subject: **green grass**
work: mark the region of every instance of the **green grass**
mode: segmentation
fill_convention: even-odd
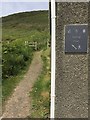
[[[36,39],[35,34],[39,34],[38,33],[40,34],[40,32],[44,32],[46,33],[45,35],[46,37],[49,31],[48,28],[48,11],[36,11],[34,12],[30,12],[20,13],[12,15],[2,18],[2,25],[3,29],[2,30],[3,34],[2,35],[3,41],[13,41],[19,39],[28,40],[32,40],[32,37]],[[40,40],[43,41],[43,39]]]
[[[32,110],[30,117],[35,118],[45,118],[49,117],[50,111],[50,49],[48,49],[42,52],[43,68],[41,74],[35,83],[32,91],[30,94],[30,95],[32,98],[32,108],[31,112]]]

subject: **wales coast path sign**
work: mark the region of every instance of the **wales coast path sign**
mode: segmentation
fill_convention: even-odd
[[[68,53],[87,53],[88,48],[87,50],[88,46],[88,25],[82,24],[74,24],[70,25],[66,25],[65,28],[65,52]]]

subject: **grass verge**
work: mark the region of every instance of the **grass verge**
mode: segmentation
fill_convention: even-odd
[[[25,73],[28,71],[31,61],[32,60],[28,61],[26,67],[25,65],[24,69],[19,72],[18,75],[9,77],[9,78],[4,81],[2,81],[2,96],[3,94],[2,98],[3,106],[6,100],[7,101],[8,98],[12,95],[13,91],[18,84],[24,77]]]
[[[48,118],[50,113],[50,49],[46,49],[48,50],[44,50],[42,53],[42,57],[41,55],[43,63],[43,68],[41,73],[34,85],[32,92],[31,91],[30,95],[32,98],[32,108],[30,118]]]

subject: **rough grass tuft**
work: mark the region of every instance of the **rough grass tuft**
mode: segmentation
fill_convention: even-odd
[[[32,108],[31,112],[32,110],[30,117],[35,118],[48,118],[50,113],[50,49],[48,49],[42,52],[43,68],[43,69],[41,74],[34,85],[33,89],[31,93],[32,101]],[[48,67],[49,69],[46,68]]]

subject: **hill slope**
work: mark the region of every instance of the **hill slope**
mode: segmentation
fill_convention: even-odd
[[[14,40],[18,38],[28,39],[26,38],[30,39],[32,33],[34,33],[31,31],[39,31],[37,32],[47,31],[48,29],[48,11],[35,11],[31,12],[27,12],[15,14],[7,16],[8,17],[3,17],[2,20],[2,26],[3,30],[2,28],[3,36],[3,41],[5,41],[9,39]]]

